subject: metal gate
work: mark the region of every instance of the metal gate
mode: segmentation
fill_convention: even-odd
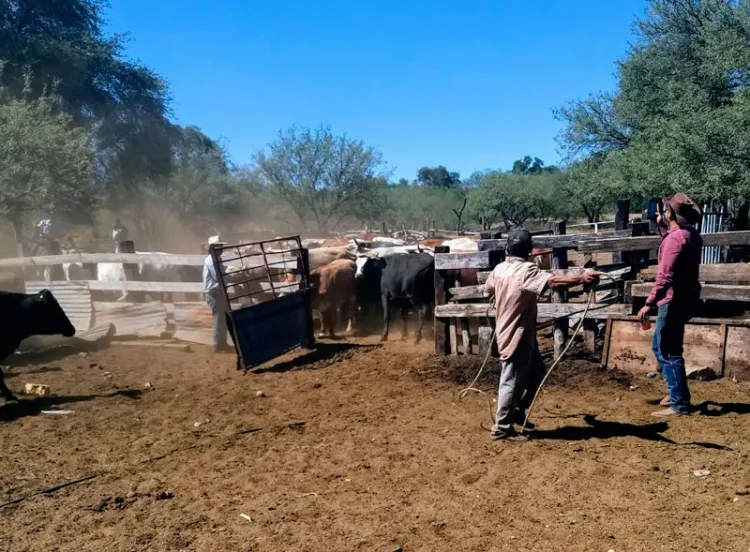
[[[708,212],[708,205],[704,205],[703,210],[703,214],[699,229],[702,234],[708,234],[724,231],[724,208],[722,205],[720,212]],[[702,252],[701,264],[718,264],[722,262],[722,247],[718,246],[704,246]]]
[[[212,247],[211,253],[227,313],[228,329],[233,339],[241,369],[248,370],[298,347],[311,348],[314,344],[307,250],[302,247],[299,235],[236,245],[219,245]]]

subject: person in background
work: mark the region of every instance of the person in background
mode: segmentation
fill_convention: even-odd
[[[112,238],[115,245],[125,242],[130,240],[129,233],[126,227],[122,224],[120,219],[118,218],[113,226],[112,234]]]
[[[53,225],[51,219],[41,219],[37,225],[36,230],[36,239],[39,241],[48,241],[54,239],[53,230]]]
[[[213,348],[214,352],[231,352],[232,348],[228,346],[227,341],[227,320],[226,320],[228,308],[223,291],[220,287],[211,253],[213,249],[218,246],[224,245],[219,236],[215,235],[210,237],[208,241],[208,254],[204,260],[203,273],[203,279],[206,301],[212,312],[213,326]]]
[[[694,226],[701,220],[701,211],[692,199],[684,193],[678,193],[669,198],[663,199],[664,215],[656,219],[663,239],[659,250],[657,279],[645,304],[638,314],[639,320],[645,324],[652,309],[657,308],[658,312],[652,345],[653,351],[667,385],[668,395],[659,403],[668,408],[653,413],[657,418],[679,414],[689,414],[691,410],[691,399],[687,381],[683,349],[685,325],[693,315],[699,303],[701,288],[699,276],[702,248],[702,238]]]
[[[522,424],[529,406],[546,372],[546,368],[539,351],[537,340],[537,303],[540,296],[548,289],[564,289],[580,285],[595,285],[599,280],[598,272],[588,271],[578,275],[560,276],[541,271],[530,259],[533,245],[531,235],[526,229],[514,228],[508,234],[506,250],[506,260],[495,267],[485,283],[485,291],[494,298],[496,317],[495,337],[501,362],[501,373],[498,391],[496,420],[492,430],[492,437],[496,440],[519,436],[513,424]],[[533,430],[532,424],[526,426]]]

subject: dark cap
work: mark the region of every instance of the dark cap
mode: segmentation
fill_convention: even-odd
[[[674,214],[678,224],[682,226],[688,226],[693,225],[699,222],[701,218],[701,211],[697,204],[686,194],[679,192],[668,198],[663,199],[664,204],[670,208]]]
[[[513,256],[524,257],[528,257],[531,253],[533,246],[531,233],[525,229],[516,227],[509,231],[507,239],[506,251]]]

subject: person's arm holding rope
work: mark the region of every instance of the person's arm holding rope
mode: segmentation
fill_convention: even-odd
[[[599,282],[600,276],[598,272],[594,271],[588,271],[577,275],[552,275],[547,282],[547,288],[554,290],[566,289],[580,285],[589,286],[597,285]]]

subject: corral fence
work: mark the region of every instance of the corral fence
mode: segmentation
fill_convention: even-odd
[[[615,230],[583,234],[567,233],[564,221],[555,223],[552,235],[534,235],[534,247],[551,249],[551,274],[568,274],[585,270],[582,266],[570,267],[568,261],[569,253],[576,254],[579,261],[603,254],[611,255],[608,263],[590,263],[610,277],[601,280],[583,323],[583,344],[592,354],[597,349],[597,335],[605,328],[602,362],[605,366],[635,372],[657,371],[651,348],[652,330],[644,331],[633,315],[643,305],[651,290],[656,276],[656,259],[661,240],[651,223],[638,220],[629,221],[627,201],[618,202],[618,224]],[[702,235],[705,250],[710,252],[700,268],[703,310],[714,315],[693,319],[686,330],[685,353],[688,372],[709,373],[709,377],[728,376],[750,380],[750,318],[745,311],[750,299],[750,264],[714,264],[720,252],[730,247],[750,245],[750,231],[715,232]],[[489,348],[494,348],[493,330],[495,313],[482,286],[491,270],[504,260],[506,241],[501,235],[484,233],[479,242],[477,252],[452,252],[443,246],[435,249],[435,350],[438,355],[478,354],[484,356]],[[587,297],[582,289],[556,292],[538,307],[539,324],[552,325],[555,354],[559,355],[568,338],[569,328],[583,316]],[[478,285],[461,280],[467,276],[467,269],[476,269]]]
[[[154,253],[72,253],[70,254],[0,259],[0,272],[14,275],[20,284],[16,291],[35,292],[45,288],[52,291],[80,335],[100,335],[113,325],[115,335],[152,338],[172,338],[195,343],[211,344],[212,320],[211,312],[204,299],[204,287],[201,276],[207,255]],[[222,268],[238,275],[256,271],[263,279],[255,283],[241,282],[237,289],[253,289],[252,297],[238,298],[246,303],[256,303],[308,288],[302,270],[299,236],[226,247],[227,260],[222,260]],[[191,268],[196,281],[148,281],[140,279],[138,266],[160,267],[176,272],[183,268]],[[97,266],[103,263],[121,265],[125,279],[117,281],[96,280]],[[82,266],[86,279],[66,280],[60,278],[61,266],[70,264]],[[27,276],[40,273],[47,267],[59,268],[49,272],[58,276],[50,281]],[[291,240],[296,244],[293,252],[283,243]],[[243,252],[234,258],[230,257],[232,249]],[[134,251],[133,242],[125,242],[125,248]],[[253,248],[257,248],[263,246],[261,254],[255,254]]]

